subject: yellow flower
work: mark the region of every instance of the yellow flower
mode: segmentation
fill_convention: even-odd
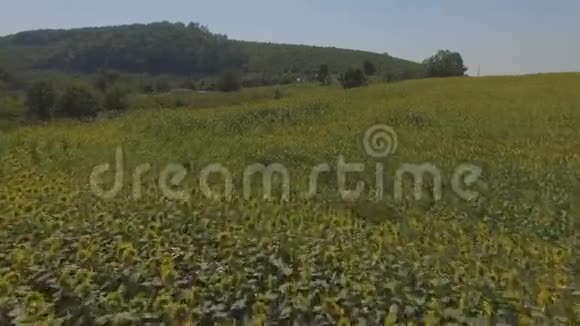
[[[537,304],[545,311],[548,305],[552,304],[553,302],[552,297],[552,293],[546,288],[544,288],[538,293],[537,298]]]
[[[259,314],[261,315],[255,315],[252,317],[251,324],[253,326],[265,326],[266,324],[267,318],[265,315]]]
[[[441,321],[441,320],[436,314],[434,311],[428,311],[425,316],[424,315],[423,321],[425,324],[425,326],[439,326]]]
[[[346,317],[344,317],[344,316],[340,318],[337,323],[337,326],[350,326],[351,324],[350,320]]]

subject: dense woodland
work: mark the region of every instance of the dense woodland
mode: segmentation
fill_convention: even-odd
[[[426,71],[423,65],[382,54],[360,51],[297,45],[261,43],[229,40],[227,36],[211,33],[207,28],[196,23],[187,24],[163,22],[159,23],[64,30],[47,30],[27,31],[0,38],[0,65],[13,73],[20,73],[29,78],[48,71],[72,74],[77,73],[86,74],[108,69],[125,73],[138,74],[184,76],[199,78],[218,75],[230,69],[242,72],[244,77],[264,80],[305,77],[313,77],[321,64],[327,64],[332,72],[337,74],[352,66],[359,65],[365,60],[372,60],[382,76],[389,74],[404,79],[423,77]]]
[[[140,24],[123,26],[61,30],[44,30],[23,32],[6,37],[1,42],[5,57],[17,56],[28,50],[37,54],[24,57],[29,62],[22,62],[15,66],[32,69],[54,69],[67,71],[88,73],[103,69],[112,69],[131,73],[170,74],[182,75],[201,74],[212,74],[224,69],[241,68],[247,59],[241,48],[228,40],[226,36],[211,33],[204,27],[194,23],[188,24],[154,23],[147,25]],[[17,58],[8,58],[8,62],[20,60]]]

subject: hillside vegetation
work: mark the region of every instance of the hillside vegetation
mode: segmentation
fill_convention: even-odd
[[[377,73],[381,76],[389,72],[396,76],[407,75],[407,79],[423,77],[427,74],[422,65],[409,61],[393,57],[387,54],[381,54],[357,50],[351,50],[328,47],[250,42],[238,42],[248,55],[248,71],[278,74],[286,72],[305,72],[313,74],[318,73],[320,65],[327,64],[330,68],[332,73],[339,73],[351,67],[360,67],[365,60],[369,60],[377,65]]]
[[[296,45],[279,45],[250,42],[231,41],[226,36],[212,33],[205,27],[194,23],[187,24],[163,22],[159,23],[62,30],[47,30],[27,31],[0,38],[0,65],[18,72],[34,70],[51,70],[88,73],[104,69],[111,69],[129,73],[138,73],[204,76],[217,74],[229,69],[237,69],[247,73],[257,73],[273,76],[288,72],[301,73],[314,73],[320,64],[327,63],[337,72],[349,65],[360,65],[365,59],[373,60],[383,73],[392,72],[417,77],[424,73],[420,64],[379,54],[367,52]]]
[[[524,325],[541,324],[556,320],[571,325],[580,313],[575,302],[575,221],[580,213],[580,110],[580,74],[558,74],[516,77],[426,79],[347,90],[310,85],[282,87],[287,96],[277,99],[240,94],[217,94],[206,106],[175,109],[147,108],[130,110],[119,118],[88,123],[60,121],[43,126],[24,127],[0,134],[0,320],[24,323],[65,321],[86,324],[161,322],[173,324],[249,321],[255,323],[342,325],[364,321],[370,325],[412,322],[435,326],[447,321],[468,323],[479,317],[489,322]],[[411,184],[402,200],[393,200],[393,175],[403,163],[431,162],[444,172],[443,200],[437,201],[427,193],[420,202],[413,199]],[[258,179],[254,184],[256,193],[248,200],[241,195],[244,168],[255,163],[278,163],[287,167],[292,178],[290,201],[262,201]],[[108,162],[115,169],[115,152],[122,148],[124,177],[122,190],[110,199],[99,199],[90,188],[89,177],[95,166]],[[231,201],[208,199],[200,189],[199,172],[210,163],[220,163],[232,172],[235,192]],[[368,156],[362,141],[366,129],[377,124],[388,124],[398,135],[399,149],[386,159]],[[353,203],[341,201],[337,192],[336,164],[340,155],[348,162],[364,163],[365,172],[348,174],[348,186],[353,190],[357,181],[365,181],[364,197]],[[480,195],[468,202],[453,194],[449,179],[457,165],[468,162],[482,167],[482,179],[468,187]],[[170,163],[181,165],[188,175],[170,189],[185,191],[181,200],[170,200],[160,192],[160,172]],[[318,195],[307,201],[297,195],[306,188],[311,168],[327,161],[331,172],[320,177]],[[385,163],[385,199],[375,203],[375,165]],[[141,192],[134,194],[134,169],[146,162],[152,166],[143,176]],[[216,192],[224,191],[224,178],[214,174],[209,183]],[[110,169],[103,186],[112,188],[114,172]],[[280,180],[275,178],[274,195],[280,195]],[[247,96],[241,103],[231,102],[235,96]]]

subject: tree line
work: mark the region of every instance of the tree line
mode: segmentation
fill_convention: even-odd
[[[63,90],[57,90],[55,86],[49,81],[38,81],[31,85],[26,94],[26,102],[30,117],[40,120],[46,121],[56,118],[65,118],[84,119],[95,118],[102,112],[120,112],[128,109],[129,105],[128,93],[117,87],[113,87],[102,93],[97,92],[93,87],[80,83],[72,83]]]
[[[427,71],[426,77],[453,77],[464,76],[467,69],[464,64],[462,56],[457,52],[453,52],[449,50],[439,50],[436,54],[428,58],[423,61]],[[375,64],[370,60],[365,60],[360,67],[350,67],[339,75],[338,80],[344,89],[360,87],[366,85],[369,77],[374,76],[377,71]],[[328,64],[321,64],[317,77],[319,82],[323,85],[330,85],[332,82],[332,78]],[[387,73],[383,80],[387,82],[395,81],[395,76],[391,73]],[[400,76],[397,80],[411,79],[410,77]]]
[[[62,117],[82,119],[96,117],[102,112],[121,112],[129,108],[129,90],[124,89],[117,84],[122,75],[116,71],[106,70],[101,70],[93,80],[92,86],[81,83],[72,83],[63,90],[59,92],[51,82],[45,81],[39,81],[32,84],[27,91],[27,103],[29,115],[40,120],[47,120]],[[441,50],[424,61],[430,77],[440,77],[463,76],[467,70],[459,53],[446,50]],[[376,75],[377,71],[376,65],[370,60],[365,60],[360,67],[352,67],[339,74],[338,81],[344,89],[361,87],[367,84],[369,79]],[[239,91],[242,87],[242,81],[240,73],[234,70],[229,70],[222,74],[215,87],[219,90],[225,92]],[[328,64],[322,64],[319,68],[317,78],[321,85],[330,85],[333,81]],[[153,85],[148,85],[143,89],[143,93],[166,92],[171,89],[168,84],[160,81]],[[181,87],[193,90],[197,89],[196,82],[192,80],[186,80]],[[0,80],[10,80],[14,78],[0,68]],[[276,94],[274,98],[280,98]],[[384,80],[389,81],[387,76]]]
[[[111,70],[102,70],[97,73],[91,83],[76,81],[71,81],[64,87],[59,87],[50,81],[44,80],[37,81],[31,84],[26,93],[26,103],[30,118],[46,121],[56,118],[91,119],[96,117],[102,113],[119,113],[129,109],[129,95],[136,90],[124,86],[119,82],[122,74]],[[216,90],[224,92],[232,92],[239,91],[243,86],[238,72],[231,70],[221,75],[217,81]],[[142,93],[163,93],[168,92],[172,89],[167,81],[160,80],[152,86],[146,85]],[[192,84],[182,85],[189,90],[196,90],[195,82],[189,80]]]

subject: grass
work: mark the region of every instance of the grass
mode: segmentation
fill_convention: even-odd
[[[301,93],[305,90],[313,86],[310,84],[294,84],[296,85],[275,86],[248,88],[238,92],[225,93],[221,92],[187,92],[171,92],[153,95],[143,94],[134,95],[131,99],[130,103],[130,107],[134,109],[175,108],[210,108],[220,106],[228,106],[239,105],[245,103],[254,103],[258,101],[275,99],[276,89],[285,89],[280,94],[280,98],[292,96]]]
[[[345,91],[336,87],[294,86],[281,88],[289,96],[274,101],[273,89],[193,99],[179,111],[159,108],[131,111],[117,119],[91,123],[59,122],[47,126],[23,127],[4,134],[0,140],[0,318],[18,322],[63,321],[114,323],[149,320],[171,323],[252,321],[257,324],[290,322],[345,325],[365,319],[370,324],[412,322],[436,325],[443,321],[469,322],[475,318],[525,325],[553,320],[572,324],[578,317],[574,271],[575,221],[579,214],[580,128],[580,74],[555,74],[513,77],[433,79],[383,84]],[[444,171],[444,197],[439,203],[428,196],[419,202],[410,198],[411,191],[400,201],[393,200],[392,180],[401,163],[431,162]],[[255,163],[281,163],[290,170],[292,198],[289,202],[241,198],[243,169]],[[358,180],[366,181],[365,197],[353,204],[338,200],[336,176],[322,176],[320,195],[307,202],[294,195],[305,190],[311,167],[327,161],[334,172],[339,154],[349,162],[365,163],[365,173],[349,175],[349,185]],[[126,174],[123,191],[112,200],[100,200],[89,190],[89,175],[95,165],[113,161],[116,147],[123,146]],[[207,164],[219,162],[233,173],[235,193],[231,202],[207,200],[198,187],[198,174]],[[383,160],[367,156],[361,141],[366,128],[377,123],[389,124],[399,134],[398,152]],[[482,196],[468,203],[454,196],[448,180],[455,167],[468,161],[483,167],[482,182],[473,186]],[[189,202],[171,201],[163,197],[157,185],[159,173],[169,163],[183,164],[189,172],[180,187],[188,188]],[[375,163],[385,162],[388,196],[378,204],[373,201]],[[132,198],[131,172],[142,163],[151,163],[152,170],[144,175],[142,199]],[[212,186],[219,190],[224,181],[212,179]]]

